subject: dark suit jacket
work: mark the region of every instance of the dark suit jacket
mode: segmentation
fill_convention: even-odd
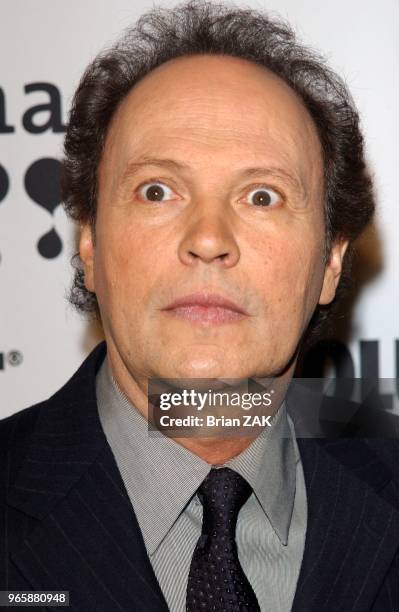
[[[112,453],[104,435],[98,416],[95,392],[95,374],[104,357],[105,348],[104,343],[96,348],[68,383],[49,400],[0,421],[0,590],[69,590],[71,609],[85,612],[127,610],[141,612],[166,611],[167,607],[148,558],[140,530]],[[399,612],[399,446],[396,440],[327,440],[298,439],[303,464],[308,500],[308,524],[304,556],[293,606],[293,612],[350,611]]]

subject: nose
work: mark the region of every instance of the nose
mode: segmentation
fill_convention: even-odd
[[[229,219],[228,211],[222,210],[210,211],[208,206],[207,209],[196,213],[194,217],[194,212],[193,210],[182,239],[179,244],[179,258],[186,265],[193,265],[201,261],[207,264],[215,263],[223,267],[228,268],[235,266],[239,260],[240,256],[240,251],[233,231],[231,219]]]

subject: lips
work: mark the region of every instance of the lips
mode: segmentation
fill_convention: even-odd
[[[194,323],[207,324],[218,324],[238,321],[248,316],[248,313],[241,307],[233,301],[219,294],[203,292],[199,292],[178,298],[162,310],[168,315],[187,320]]]

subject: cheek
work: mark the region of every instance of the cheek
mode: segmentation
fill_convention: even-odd
[[[321,288],[324,268],[322,245],[311,239],[306,239],[302,236],[293,235],[289,237],[285,236],[283,240],[277,238],[270,240],[268,246],[262,248],[261,265],[253,263],[253,268],[252,276],[257,283],[268,307],[279,311],[280,315],[278,319],[283,324],[287,323],[292,324],[296,317],[299,324],[311,314],[316,306]],[[262,274],[253,273],[260,269],[264,270]]]
[[[121,313],[125,310],[137,310],[143,302],[143,297],[146,293],[151,279],[157,271],[157,261],[158,257],[154,243],[153,237],[147,235],[126,225],[113,226],[110,224],[105,231],[98,231],[94,262],[94,271],[96,292],[101,305],[118,308]]]

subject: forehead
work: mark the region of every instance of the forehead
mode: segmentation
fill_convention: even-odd
[[[310,183],[320,181],[321,167],[321,147],[314,123],[299,97],[285,82],[270,71],[249,61],[227,56],[209,56],[205,55],[179,58],[166,62],[151,72],[138,83],[121,103],[111,122],[105,144],[103,165],[112,164],[114,176],[123,171],[125,165],[138,156],[157,156],[161,152],[165,157],[188,156],[199,164],[211,154],[216,164],[225,162],[227,166],[247,160],[253,162],[260,161],[277,162],[297,171],[303,181]]]

